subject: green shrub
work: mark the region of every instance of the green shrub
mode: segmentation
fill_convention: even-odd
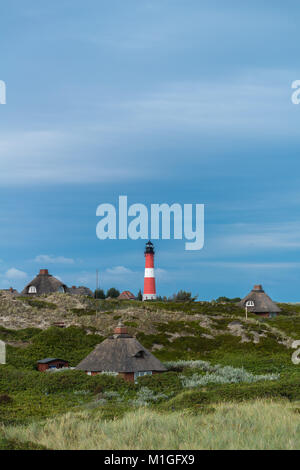
[[[40,332],[32,337],[30,346],[23,348],[18,348],[7,345],[7,363],[19,368],[35,369],[37,361],[46,357],[56,357],[68,360],[71,366],[75,366],[94,349],[95,346],[101,342],[104,338],[98,335],[91,334],[89,335],[81,328],[72,326],[64,329],[56,327],[52,327],[46,330]]]
[[[49,302],[41,300],[33,299],[29,297],[17,297],[17,300],[25,302],[32,307],[40,309],[49,309],[53,310],[57,309],[57,305],[51,302]]]
[[[4,340],[5,341],[30,341],[34,336],[38,334],[42,331],[41,329],[32,327],[18,330],[5,329],[7,328],[0,326],[0,339]]]
[[[81,316],[83,316],[88,315],[86,316],[96,315],[96,310],[88,310],[81,308],[72,308],[71,311],[73,313],[80,317]]]

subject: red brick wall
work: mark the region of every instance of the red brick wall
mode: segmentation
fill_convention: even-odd
[[[68,362],[60,361],[55,361],[45,364],[42,363],[41,365],[40,362],[37,366],[38,371],[40,371],[42,372],[50,368],[50,366],[54,366],[57,368],[65,367],[69,367],[69,363]]]

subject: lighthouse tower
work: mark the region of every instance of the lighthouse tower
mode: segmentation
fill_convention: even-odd
[[[144,285],[143,300],[155,300],[156,298],[155,278],[154,271],[154,247],[151,241],[146,244],[145,253],[145,266]]]

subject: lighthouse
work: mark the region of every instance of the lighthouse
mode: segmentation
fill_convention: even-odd
[[[145,253],[144,251],[145,257],[145,265],[144,284],[143,301],[148,300],[155,300],[156,298],[155,278],[154,271],[154,247],[151,241],[146,244]]]

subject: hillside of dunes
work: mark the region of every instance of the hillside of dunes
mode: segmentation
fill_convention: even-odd
[[[150,302],[102,300],[65,294],[54,294],[34,298],[13,296],[7,293],[0,293],[0,338],[7,344],[7,364],[0,366],[0,432],[0,448],[45,448],[43,432],[48,433],[50,428],[73,426],[80,431],[83,417],[89,415],[92,423],[98,416],[109,430],[112,419],[120,427],[134,418],[138,408],[142,422],[150,413],[155,427],[161,415],[168,416],[166,427],[178,418],[191,420],[190,424],[218,420],[228,404],[236,424],[242,417],[241,408],[232,409],[236,405],[249,402],[249,414],[261,404],[262,410],[283,413],[286,408],[295,428],[300,425],[300,414],[295,413],[300,407],[300,366],[291,361],[293,341],[300,339],[300,305],[280,304],[281,314],[274,318],[260,318],[250,314],[246,321],[244,310],[231,303],[197,302]],[[46,357],[56,357],[67,359],[73,368],[112,332],[120,319],[126,325],[130,334],[136,336],[141,343],[166,365],[168,371],[158,375],[142,377],[135,383],[129,383],[117,376],[106,374],[90,377],[81,371],[70,370],[53,373],[41,373],[36,370],[37,361]],[[90,448],[93,444],[78,437],[80,448]],[[268,447],[279,445],[284,448],[284,439],[279,438]],[[73,448],[75,442],[64,442],[65,448]],[[297,448],[297,439],[295,434],[291,447]],[[51,436],[51,448],[55,448],[55,436]],[[44,431],[34,435],[36,425]],[[110,446],[103,436],[103,448]],[[207,435],[206,448],[212,445]],[[225,448],[230,448],[232,443],[226,441]],[[197,446],[199,435],[192,443]],[[149,447],[153,436],[149,434]],[[130,444],[124,442],[124,448]]]

